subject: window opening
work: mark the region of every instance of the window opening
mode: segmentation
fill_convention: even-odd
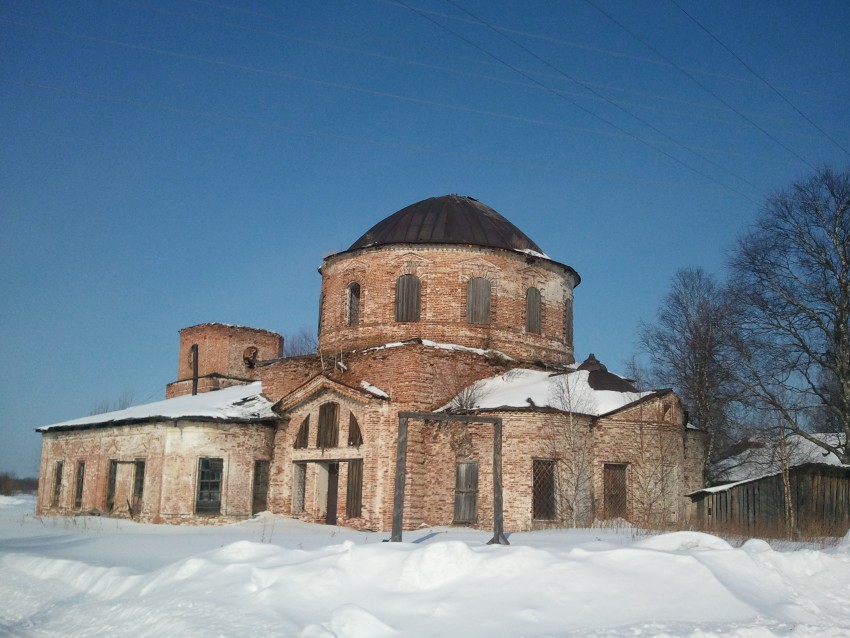
[[[56,461],[54,467],[54,481],[52,498],[51,503],[52,507],[57,507],[59,504],[61,493],[61,486],[63,467],[63,461]]]
[[[608,519],[627,518],[627,499],[626,464],[604,464],[603,469],[603,487],[604,509],[604,518]]]
[[[348,447],[358,447],[363,444],[363,437],[357,420],[354,414],[350,413],[348,436]]]
[[[255,460],[252,496],[252,515],[267,510],[270,462],[267,460]]]
[[[350,518],[361,516],[362,508],[362,493],[363,463],[363,459],[356,459],[348,462],[347,494],[346,501],[346,516]]]
[[[292,496],[292,513],[295,514],[303,513],[305,508],[306,480],[306,464],[300,463],[295,463],[293,467]]]
[[[475,277],[468,280],[467,285],[467,322],[475,324],[490,324],[491,283],[483,277]]]
[[[82,505],[82,499],[84,482],[85,466],[85,461],[78,461],[77,467],[75,489],[75,495],[74,506],[76,509],[80,509]]]
[[[319,420],[316,445],[321,449],[337,447],[339,438],[338,429],[338,419],[339,407],[337,403],[333,402],[329,402],[321,405],[319,409]]]
[[[418,322],[420,319],[420,308],[421,286],[419,278],[415,275],[411,274],[405,274],[398,278],[396,285],[395,312],[395,320],[398,322]]]
[[[478,461],[464,461],[456,463],[456,477],[454,523],[475,523],[477,519],[477,501],[479,466]]]
[[[144,490],[145,468],[146,464],[145,460],[137,459],[134,463],[133,501],[133,511],[137,514],[140,512],[143,498]]]
[[[533,511],[533,519],[538,520],[555,520],[557,511],[556,502],[556,461],[551,459],[533,459],[533,501],[532,505]]]
[[[360,310],[361,288],[359,283],[353,282],[347,287],[347,325],[357,325],[360,320]]]
[[[539,289],[533,287],[527,288],[526,301],[526,332],[534,334],[541,334],[541,295]]]
[[[572,345],[573,341],[573,302],[572,298],[567,298],[565,302],[565,340],[568,345]]]
[[[117,468],[118,464],[117,460],[109,460],[106,500],[106,511],[110,514],[114,508],[114,501],[116,488]]]
[[[308,414],[303,420],[296,437],[294,444],[295,449],[307,448],[309,445],[309,437],[310,415]]]
[[[203,514],[219,514],[221,509],[221,489],[223,473],[223,458],[199,458],[198,487],[196,506],[196,513]]]

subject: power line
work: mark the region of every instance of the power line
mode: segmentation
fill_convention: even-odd
[[[715,167],[738,179],[757,190],[757,186],[750,181],[733,172],[690,147],[686,146],[679,140],[671,136],[650,122],[640,117],[620,104],[612,100],[592,87],[555,66],[524,45],[505,34],[495,29],[492,25],[473,14],[461,6],[454,0],[446,0],[451,4],[524,51],[543,64],[557,73],[582,87],[615,108],[637,120],[681,148],[686,150]]]
[[[585,2],[602,14],[634,38],[691,80],[701,88],[749,123],[758,130],[810,168],[816,171],[816,167],[753,120],[740,111],[709,88],[681,66],[676,63],[623,24],[609,13],[601,8],[592,0],[585,0]]]
[[[416,154],[431,155],[469,162],[484,162],[496,165],[562,174],[600,178],[622,183],[670,185],[669,180],[647,179],[639,179],[613,173],[609,171],[604,172],[586,171],[537,163],[502,159],[491,155],[451,152],[431,147],[383,140],[361,136],[343,135],[326,131],[287,126],[272,121],[230,115],[208,111],[178,107],[158,102],[83,90],[67,87],[0,78],[0,83],[26,88],[43,90],[95,100],[132,106],[136,108],[225,122],[253,127],[263,130],[271,130],[283,133],[330,139],[343,142],[388,148]]]
[[[850,152],[827,132],[805,114],[771,83],[759,74],[729,47],[716,36],[690,13],[683,8],[676,0],[669,0],[675,6],[703,31],[732,56],[754,76],[769,88],[798,114],[825,137],[846,154],[850,155]]]
[[[444,25],[401,0],[395,0],[400,4],[429,22],[451,34],[539,86],[594,118],[621,132],[625,135],[657,152],[692,172],[733,192],[755,204],[758,204],[753,198],[737,189],[726,184],[703,172],[677,157],[665,151],[657,146],[608,119],[583,106],[555,89],[539,81],[530,75],[452,29]]]

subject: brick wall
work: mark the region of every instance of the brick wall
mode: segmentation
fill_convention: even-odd
[[[572,314],[573,274],[556,262],[502,249],[455,245],[425,246],[387,245],[328,257],[323,265],[320,349],[331,355],[388,343],[418,338],[479,348],[499,350],[518,360],[530,361],[539,360],[554,364],[573,362],[572,334],[567,335],[567,313]],[[415,274],[421,281],[421,317],[419,322],[395,322],[395,287],[397,279],[404,274]],[[491,311],[489,324],[479,325],[467,323],[466,286],[470,277],[484,277],[491,284]],[[541,291],[541,335],[525,332],[526,290],[533,286]],[[349,308],[348,286],[355,282],[360,285],[359,323],[348,326]]]

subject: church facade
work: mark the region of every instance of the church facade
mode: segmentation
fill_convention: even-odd
[[[573,348],[573,291],[581,280],[574,269],[547,256],[530,238],[493,209],[472,198],[450,195],[416,202],[379,222],[343,252],[326,257],[320,269],[322,281],[317,354],[284,358],[282,337],[266,330],[212,323],[181,329],[176,380],[167,386],[165,401],[38,428],[43,438],[38,510],[42,514],[96,513],[155,522],[209,522],[237,520],[263,511],[365,529],[391,529],[400,413],[443,413],[501,417],[505,529],[522,530],[555,525],[585,526],[602,519],[624,519],[647,524],[680,525],[688,515],[686,493],[702,488],[702,435],[686,427],[684,408],[673,391],[638,392],[628,380],[611,373],[592,356],[577,366]],[[456,524],[489,527],[493,521],[493,427],[488,423],[454,423],[430,418],[410,422],[404,489],[404,527]]]

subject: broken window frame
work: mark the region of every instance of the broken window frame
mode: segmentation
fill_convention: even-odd
[[[197,490],[195,508],[196,514],[207,515],[217,515],[221,513],[224,470],[224,458],[210,457],[200,457],[198,465]]]

